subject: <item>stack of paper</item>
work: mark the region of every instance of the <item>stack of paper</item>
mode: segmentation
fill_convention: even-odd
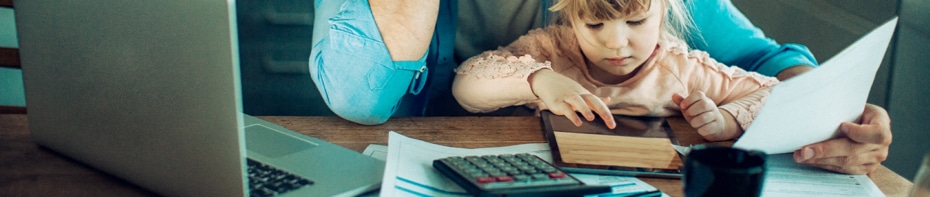
[[[389,135],[389,146],[370,145],[363,153],[377,158],[384,155],[387,164],[380,192],[381,196],[472,196],[432,167],[432,160],[453,156],[528,153],[536,155],[545,160],[552,162],[549,146],[544,143],[538,143],[490,148],[471,149],[442,146],[407,137],[392,131]],[[611,185],[613,190],[610,196],[625,196],[629,194],[637,194],[656,190],[656,188],[634,177],[610,176],[579,174],[570,174],[587,184]]]
[[[442,146],[407,137],[392,131],[389,135],[389,146],[370,145],[363,153],[376,158],[383,159],[387,162],[381,190],[382,196],[470,196],[467,192],[432,167],[432,160],[453,156],[526,153],[533,154],[551,162],[551,154],[548,145],[544,143],[537,143],[491,148],[471,149]],[[767,172],[762,196],[825,196],[829,197],[874,196],[879,197],[884,195],[867,175],[852,175],[835,173],[816,168],[795,163],[791,154],[769,155],[767,162]],[[634,177],[579,174],[571,174],[587,184],[610,185],[614,188],[610,196],[622,196],[652,191],[656,188]],[[686,151],[690,147],[678,147]]]

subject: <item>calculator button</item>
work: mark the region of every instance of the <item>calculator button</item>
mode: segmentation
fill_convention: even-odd
[[[504,170],[504,172],[508,173],[506,174],[515,175],[521,175],[525,173],[522,173],[522,171],[515,169],[511,169],[509,170]]]
[[[482,170],[474,166],[470,165],[468,166],[459,166],[459,168],[458,169],[464,172],[472,173],[477,172],[483,172]]]
[[[531,174],[531,177],[534,179],[549,179],[549,176],[545,174],[535,173],[537,174]]]
[[[548,173],[553,173],[558,171],[555,168],[551,167],[544,167],[539,169],[542,171]]]
[[[475,180],[479,183],[490,183],[495,182],[495,179],[491,177],[483,176],[485,177],[477,177]]]
[[[537,168],[541,168],[539,169],[545,168],[552,167],[548,165],[543,163],[536,163],[538,164],[533,164],[531,165]]]
[[[566,174],[561,172],[557,172],[553,173],[549,173],[549,178],[558,179],[567,177],[566,176]]]
[[[528,175],[520,174],[518,175],[513,175],[514,180],[517,181],[526,181],[531,180],[529,176]]]
[[[449,171],[443,171],[443,173],[451,173],[474,186],[479,190],[486,191],[490,190],[517,189],[526,189],[556,186],[581,185],[581,182],[555,167],[534,155],[525,154],[513,154],[453,157],[436,160],[433,166],[440,165],[447,167]],[[445,174],[448,176],[454,176],[450,174]]]
[[[519,169],[525,173],[530,174],[538,173],[537,172],[536,168],[532,167],[522,167]]]
[[[505,161],[500,161],[496,162],[492,162],[490,163],[496,167],[500,168],[511,167],[511,165]]]
[[[509,160],[517,158],[514,155],[510,154],[503,154],[499,156],[501,158],[505,160]]]
[[[509,176],[499,176],[495,177],[496,179],[496,181],[501,182],[510,182],[514,181],[514,178]]]
[[[525,160],[528,164],[536,166],[545,165],[545,164],[538,160]]]
[[[491,165],[486,162],[472,162],[472,166],[473,165],[477,167],[482,168],[492,167]]]
[[[483,172],[477,172],[473,173],[469,173],[468,175],[471,177],[481,177],[488,176],[488,174]]]

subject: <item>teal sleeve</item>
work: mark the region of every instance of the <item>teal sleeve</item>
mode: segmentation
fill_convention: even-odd
[[[437,25],[428,51],[417,61],[393,61],[374,20],[367,0],[315,0],[315,23],[309,65],[310,76],[328,107],[337,115],[345,119],[364,125],[375,125],[384,123],[392,116],[422,116],[431,96],[438,95],[437,91],[448,90],[454,73],[453,44],[455,31],[456,1],[441,1]]]
[[[706,51],[716,60],[727,65],[737,66],[749,71],[754,71],[769,76],[774,76],[786,68],[797,65],[804,65],[817,66],[816,59],[806,46],[798,44],[780,44],[764,35],[761,29],[756,27],[728,0],[692,0],[685,3],[693,18],[696,28],[687,37],[690,46],[696,49]]]

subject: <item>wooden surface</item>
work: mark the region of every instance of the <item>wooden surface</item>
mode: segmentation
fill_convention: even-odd
[[[361,151],[370,144],[387,144],[388,132],[392,130],[410,137],[447,146],[474,148],[545,142],[541,129],[540,120],[536,117],[435,117],[393,118],[385,124],[376,126],[363,126],[346,121],[337,117],[279,117],[259,117],[306,135],[312,136],[344,146],[357,151]],[[155,194],[38,146],[31,141],[27,127],[25,114],[0,114],[0,176],[0,196],[151,196]],[[869,176],[887,196],[906,196],[913,184],[883,166]],[[682,119],[669,119],[682,145],[705,143]],[[666,179],[642,179],[673,196],[682,196],[680,180]],[[728,145],[733,142],[723,142],[717,144]]]

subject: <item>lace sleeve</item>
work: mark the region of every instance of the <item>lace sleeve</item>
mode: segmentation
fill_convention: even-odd
[[[748,129],[754,119],[758,114],[764,104],[767,97],[770,93],[770,88],[766,88],[757,91],[739,100],[719,106],[719,108],[728,112],[734,117],[739,125],[744,131]]]
[[[538,70],[546,68],[551,69],[551,63],[548,61],[542,63],[536,62],[529,54],[518,57],[514,56],[510,56],[506,57],[494,54],[490,52],[486,52],[481,55],[482,57],[471,58],[455,69],[456,74],[469,76],[481,79],[514,78],[526,78],[532,73]]]
[[[533,92],[528,80],[533,73],[541,69],[552,69],[550,58],[559,56],[553,55],[559,51],[555,43],[559,41],[554,39],[560,33],[559,29],[550,28],[533,30],[507,46],[492,51],[488,51],[467,60],[455,69],[456,76],[452,88],[453,94],[460,105],[467,110],[473,112],[489,112],[505,107],[523,105],[538,102],[538,98]]]

